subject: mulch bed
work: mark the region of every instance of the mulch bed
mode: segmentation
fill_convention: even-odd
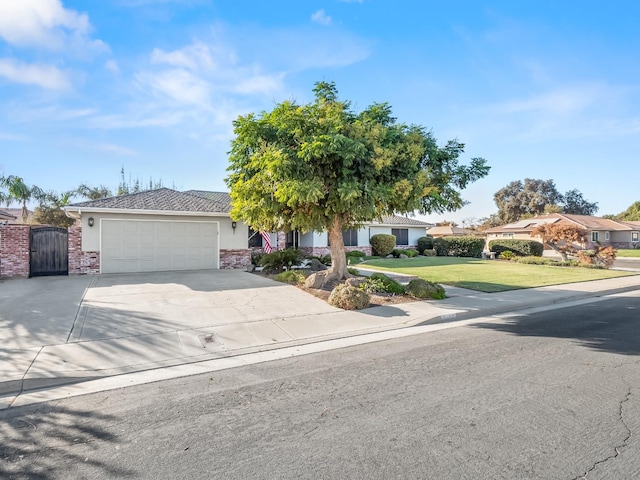
[[[407,295],[403,295],[380,293],[372,293],[370,306],[371,307],[399,304],[418,301],[419,300]],[[333,282],[329,282],[320,289],[314,289],[296,285],[300,289],[326,302],[331,292],[340,282],[335,281]],[[275,274],[259,272],[253,272],[254,274],[273,279]],[[315,272],[303,272],[306,274]]]

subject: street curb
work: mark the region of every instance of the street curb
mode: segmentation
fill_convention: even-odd
[[[633,291],[640,290],[640,285],[630,285],[628,286],[615,288],[594,292],[586,292],[551,300],[547,299],[521,303],[517,305],[503,306],[481,310],[453,313],[438,316],[430,319],[422,320],[418,319],[416,323],[411,322],[411,326],[416,326],[429,325],[467,320],[476,317],[489,316],[506,313],[515,312],[535,308],[553,305],[558,305],[591,298],[597,298]]]

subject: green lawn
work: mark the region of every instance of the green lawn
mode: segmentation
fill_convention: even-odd
[[[514,262],[452,257],[417,257],[408,259],[383,259],[367,261],[363,266],[369,265],[378,269],[414,275],[429,281],[491,293],[519,289],[611,278],[629,275],[629,272],[573,267],[561,267],[519,264]]]
[[[640,258],[640,249],[618,249],[617,252],[617,257],[626,258]]]

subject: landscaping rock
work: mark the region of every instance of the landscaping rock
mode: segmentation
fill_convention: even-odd
[[[323,271],[312,274],[306,279],[305,283],[305,287],[309,288],[320,289],[325,284],[328,271]]]
[[[391,254],[390,254],[385,257],[386,258],[388,259],[392,258],[396,258]]]
[[[365,277],[352,277],[354,278],[350,278],[345,281],[345,284],[349,286],[358,287],[365,281]]]
[[[310,269],[312,271],[323,271],[328,269],[328,267],[315,258],[313,258],[312,260],[311,258]]]
[[[398,258],[403,259],[405,259],[410,258],[408,256],[404,254],[400,254]]]

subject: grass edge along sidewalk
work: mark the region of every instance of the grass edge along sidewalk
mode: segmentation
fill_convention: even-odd
[[[620,258],[640,258],[640,249],[618,249],[617,252],[617,257]]]
[[[577,267],[563,267],[521,264],[515,262],[455,257],[415,257],[407,259],[382,259],[370,260],[362,264],[363,268],[371,267],[377,270],[413,275],[437,283],[490,293],[521,289],[605,279],[633,275],[629,272]]]

